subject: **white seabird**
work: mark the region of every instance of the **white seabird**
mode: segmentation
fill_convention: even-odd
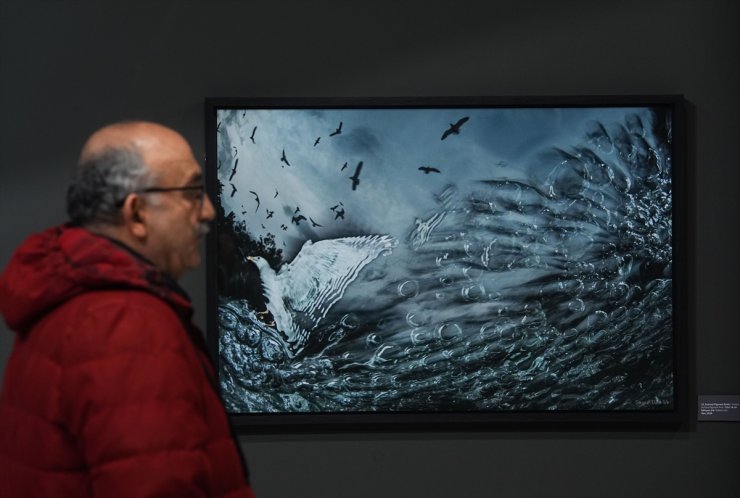
[[[267,310],[272,314],[275,322],[275,328],[285,336],[291,349],[296,352],[306,344],[310,333],[327,314],[331,307],[342,298],[348,286],[355,280],[362,269],[381,255],[388,255],[398,242],[392,237],[385,235],[373,235],[321,240],[315,243],[307,240],[291,263],[283,265],[277,273],[272,269],[264,258],[257,256],[247,258],[258,267],[263,287]]]

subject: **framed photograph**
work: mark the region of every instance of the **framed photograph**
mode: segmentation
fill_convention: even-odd
[[[674,427],[686,415],[685,162],[684,100],[679,96],[624,96],[616,97],[301,99],[210,99],[206,100],[207,185],[218,214],[208,240],[208,342],[218,366],[218,382],[229,413],[240,427],[312,428],[371,427],[494,427],[500,424],[652,424]]]

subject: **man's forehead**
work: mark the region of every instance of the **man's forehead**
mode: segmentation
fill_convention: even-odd
[[[182,181],[193,182],[201,181],[203,177],[202,169],[194,158],[190,157],[189,159],[182,159],[174,158],[166,159],[152,165],[155,170],[162,176],[171,178]]]

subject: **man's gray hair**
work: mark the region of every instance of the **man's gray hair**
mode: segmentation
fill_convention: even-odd
[[[71,224],[78,226],[87,226],[96,224],[115,225],[120,223],[120,208],[127,195],[147,188],[152,180],[150,172],[139,153],[131,147],[114,147],[90,156],[80,163],[75,171],[72,181],[67,191],[67,213]]]

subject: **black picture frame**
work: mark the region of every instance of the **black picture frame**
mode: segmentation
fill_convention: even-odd
[[[681,95],[591,96],[410,98],[208,98],[205,103],[207,191],[218,213],[207,240],[207,337],[228,413],[240,430],[366,430],[625,427],[678,429],[687,419],[686,229],[686,103]],[[291,265],[272,290],[273,304],[264,296],[264,276],[247,257],[259,256],[274,270]]]

